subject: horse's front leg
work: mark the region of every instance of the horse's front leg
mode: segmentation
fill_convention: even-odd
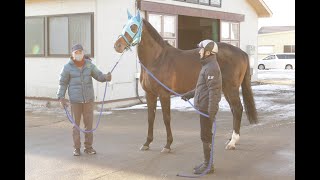
[[[146,96],[148,111],[148,134],[146,142],[141,146],[140,150],[148,150],[149,148],[150,143],[153,141],[153,130],[155,117],[156,109],[157,100],[157,96],[156,96],[151,93],[147,93]]]
[[[164,96],[160,96],[160,100],[163,114],[163,118],[166,129],[167,135],[167,143],[163,148],[161,152],[170,152],[171,148],[170,147],[173,141],[173,138],[171,128],[170,122],[171,122],[170,108],[170,104],[171,98],[170,100],[170,95],[166,95]]]

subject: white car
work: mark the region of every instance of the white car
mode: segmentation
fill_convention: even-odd
[[[295,69],[295,53],[277,53],[275,54],[271,54],[264,58],[258,61],[258,68],[259,70],[270,69]]]

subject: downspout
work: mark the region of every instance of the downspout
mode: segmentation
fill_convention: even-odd
[[[139,99],[140,103],[144,104],[144,103],[141,99],[139,95],[139,83],[140,73],[138,69],[138,63],[139,65],[138,60],[139,62],[137,53],[136,51],[136,69],[135,78],[136,90],[135,88],[136,92],[136,97]]]
[[[137,78],[138,74],[140,74],[140,73],[136,73],[136,79],[135,77],[136,81],[136,96],[139,100],[141,104],[142,103],[143,105],[144,102],[140,99],[139,92],[139,87],[138,89],[139,82],[139,78],[138,76]]]
[[[137,73],[135,73],[136,87],[136,96],[142,104],[144,103],[141,99],[139,95],[139,81],[140,73],[138,73],[138,54],[137,56],[138,52],[135,53],[137,53],[136,56],[136,71]],[[135,15],[137,12],[136,13],[137,8],[137,2],[138,4],[137,0],[135,2]]]

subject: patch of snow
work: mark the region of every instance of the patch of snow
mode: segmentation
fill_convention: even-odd
[[[110,111],[102,111],[101,115],[102,114],[103,115],[108,115],[113,113]],[[95,110],[94,111],[94,115],[100,115],[100,110],[99,111]]]
[[[258,80],[262,80],[273,79],[273,80],[280,79],[288,79],[295,80],[295,70],[282,70],[276,69],[274,70],[258,70]]]
[[[262,85],[256,85],[252,86],[252,90],[253,90],[256,107],[258,111],[273,112],[278,112],[280,116],[295,116],[295,104],[293,103],[285,104],[277,103],[277,100],[279,100],[279,95],[281,95],[281,99],[290,99],[288,100],[294,99],[295,93],[295,85],[264,84]],[[259,78],[266,79],[283,79],[285,78],[294,80],[295,76],[295,70],[268,70],[260,71],[259,69]],[[171,109],[181,111],[195,111],[191,105],[187,102],[183,100],[179,97],[171,97]],[[219,104],[219,111],[230,111],[230,106],[223,95]],[[147,109],[147,104],[140,104],[129,107],[125,108],[116,108],[112,110],[122,110],[143,109]],[[159,99],[157,102],[157,109],[161,109],[161,105]],[[240,98],[243,105],[242,94],[241,94]],[[193,98],[189,100],[193,105]],[[285,112],[282,114],[280,113]]]

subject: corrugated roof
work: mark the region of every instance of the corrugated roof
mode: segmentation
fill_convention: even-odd
[[[258,34],[274,33],[277,32],[290,31],[295,30],[295,26],[264,26],[260,28],[258,32]]]

